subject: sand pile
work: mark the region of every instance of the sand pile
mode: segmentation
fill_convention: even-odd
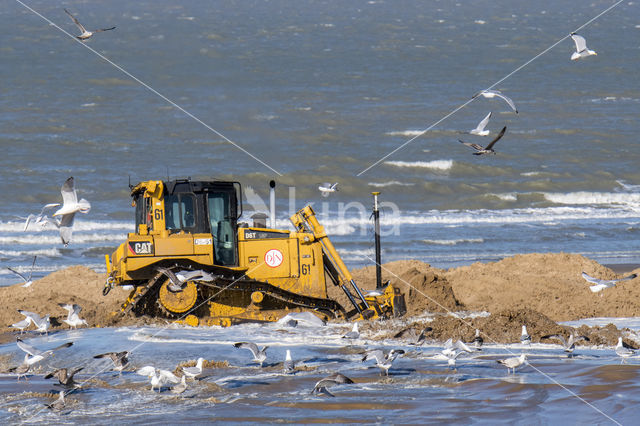
[[[116,311],[129,293],[122,290],[112,290],[106,297],[101,294],[105,281],[105,274],[99,274],[84,266],[74,266],[53,273],[35,282],[28,288],[23,288],[19,285],[0,288],[0,299],[4,308],[0,312],[0,325],[4,326],[4,331],[10,330],[9,325],[25,318],[16,309],[23,309],[43,316],[47,314],[51,315],[52,330],[60,327],[69,328],[61,321],[67,317],[67,311],[58,306],[59,303],[67,303],[78,304],[83,308],[80,316],[87,321],[90,327],[103,326],[111,324],[111,312]]]
[[[470,310],[496,312],[507,309],[529,309],[542,312],[554,321],[563,321],[594,317],[629,317],[640,316],[640,278],[625,282],[599,293],[592,293],[587,282],[581,276],[582,271],[602,279],[622,278],[611,270],[581,255],[559,253],[557,254],[534,254],[518,255],[495,262],[483,264],[477,263],[443,272],[444,277],[450,282],[457,298]]]
[[[389,280],[405,294],[409,319],[426,312],[441,313],[430,325],[435,329],[430,337],[437,339],[458,338],[469,341],[473,338],[475,328],[479,328],[493,340],[501,342],[515,342],[519,340],[521,324],[526,324],[534,341],[547,334],[568,333],[567,327],[558,326],[555,322],[592,317],[627,317],[640,316],[640,278],[624,282],[613,288],[594,294],[581,276],[582,270],[595,277],[609,279],[621,277],[611,270],[583,256],[559,253],[519,255],[496,262],[484,264],[479,263],[449,270],[433,268],[425,263],[413,260],[393,262],[383,265],[383,280]],[[0,324],[5,332],[11,330],[7,326],[23,319],[16,309],[23,309],[43,315],[52,314],[52,329],[68,327],[60,321],[66,317],[66,311],[59,307],[58,303],[76,303],[84,307],[81,315],[92,327],[137,324],[155,321],[164,324],[165,319],[135,318],[131,316],[114,317],[110,314],[117,310],[128,295],[127,291],[114,289],[105,297],[101,295],[106,276],[81,266],[76,266],[55,272],[36,282],[29,288],[23,288],[18,285],[0,288],[0,296],[4,309],[0,313]],[[615,327],[585,329],[582,333],[595,338],[590,344],[614,344],[619,333]],[[356,283],[365,290],[375,288],[375,267],[367,267],[352,271]],[[444,313],[458,311],[488,311],[492,315],[464,321]],[[344,293],[337,287],[329,285],[329,296],[347,308],[351,307]],[[413,324],[419,335],[423,324]]]

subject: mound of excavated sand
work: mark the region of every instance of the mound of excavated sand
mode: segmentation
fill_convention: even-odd
[[[588,283],[581,276],[582,271],[592,276],[604,279],[622,278],[622,276],[586,257],[573,254],[558,253],[554,254],[535,254],[517,255],[497,262],[485,263],[476,263],[444,272],[444,276],[451,284],[456,297],[470,310],[496,312],[508,309],[529,309],[543,313],[554,321],[563,321],[594,317],[629,317],[640,316],[640,278],[620,283],[615,287],[596,293],[590,292]]]
[[[582,271],[599,278],[610,279],[621,277],[611,270],[583,256],[560,253],[519,255],[490,263],[479,263],[448,270],[441,270],[415,260],[393,262],[383,265],[383,281],[389,280],[405,294],[408,322],[413,317],[426,313],[440,313],[430,325],[435,329],[429,338],[438,339],[458,338],[470,342],[477,327],[495,342],[518,342],[522,323],[526,324],[533,341],[537,343],[543,335],[568,332],[568,327],[558,326],[555,322],[592,317],[629,317],[640,316],[640,277],[623,283],[599,293],[592,293],[587,282],[580,276]],[[0,313],[0,331],[10,331],[9,325],[23,319],[16,309],[22,309],[42,315],[51,314],[53,330],[68,327],[61,322],[66,316],[66,311],[59,307],[58,303],[76,303],[83,307],[81,315],[92,327],[126,325],[154,322],[165,324],[165,319],[135,318],[131,316],[113,317],[111,313],[117,311],[128,295],[128,291],[113,289],[106,298],[101,294],[106,276],[82,266],[75,266],[55,272],[25,288],[18,285],[0,288],[0,298],[4,308]],[[613,325],[602,328],[581,328],[580,332],[594,338],[590,344],[615,344],[619,332]],[[365,290],[375,288],[375,267],[367,267],[352,271],[356,283]],[[488,311],[491,315],[470,320],[462,320],[445,313],[457,311]],[[329,284],[329,297],[336,300],[349,310],[352,308],[342,290]],[[416,337],[424,324],[415,324]],[[4,339],[13,339],[13,334],[5,334]]]
[[[67,303],[78,304],[83,308],[79,316],[86,320],[90,327],[103,326],[111,324],[111,312],[118,310],[122,302],[126,299],[128,292],[117,289],[112,290],[106,297],[102,295],[106,274],[99,274],[84,266],[74,266],[57,271],[35,282],[29,288],[24,288],[19,285],[0,288],[0,298],[4,309],[0,310],[0,325],[5,331],[12,330],[9,326],[25,318],[16,310],[20,309],[36,313],[42,316],[49,314],[51,319],[52,329],[69,327],[61,321],[67,317],[67,311],[60,307],[59,303]]]

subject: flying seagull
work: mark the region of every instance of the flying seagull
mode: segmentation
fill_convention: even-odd
[[[318,394],[322,393],[328,396],[335,396],[327,390],[328,387],[333,386],[339,384],[353,384],[354,382],[349,378],[345,376],[340,373],[335,373],[322,379],[316,383],[310,394]]]
[[[82,309],[80,305],[74,304],[67,304],[59,303],[59,306],[68,311],[68,317],[62,321],[75,329],[79,325],[83,325],[88,326],[86,320],[80,318],[79,315]]]
[[[400,355],[405,353],[404,350],[391,349],[390,351],[386,352],[382,350],[378,349],[367,352],[362,359],[362,362],[372,359],[376,359],[376,365],[381,369],[381,375],[383,371],[387,377],[390,373],[388,372],[391,367],[394,360]]]
[[[444,343],[444,349],[440,352],[444,355],[448,357],[455,354],[457,351],[461,351],[471,353],[474,351],[470,347],[463,342],[458,339],[454,344],[451,338]]]
[[[109,358],[111,359],[114,365],[113,369],[121,373],[127,366],[129,362],[128,357],[131,353],[127,351],[123,351],[121,352],[110,352],[97,355],[93,357],[94,359]]]
[[[44,379],[49,379],[53,377],[58,378],[59,384],[65,387],[70,388],[80,388],[80,385],[74,381],[74,375],[83,369],[83,366],[70,372],[65,368],[58,369],[53,372],[48,374],[44,376]]]
[[[433,331],[432,327],[425,327],[427,328],[423,329],[419,336],[417,338],[415,342],[412,342],[408,344],[410,345],[420,346],[425,342],[426,338],[426,333]]]
[[[76,213],[78,212],[86,214],[90,211],[91,207],[90,203],[84,199],[80,199],[78,202],[76,191],[74,187],[74,178],[71,177],[66,180],[61,189],[61,193],[63,198],[63,206],[55,212],[52,216],[61,216],[61,220],[59,224],[59,230],[61,239],[64,245],[67,246],[71,239],[73,222]]]
[[[317,187],[323,197],[327,197],[332,193],[338,191],[337,187],[338,183],[330,184],[332,183],[326,182]]]
[[[498,97],[502,99],[507,102],[507,103],[516,114],[518,114],[518,111],[513,100],[503,94],[497,90],[483,90],[473,95],[472,99],[482,95],[483,97],[491,99],[491,98]]]
[[[496,142],[500,140],[504,134],[506,130],[506,125],[500,132],[487,146],[483,148],[483,147],[477,144],[473,143],[469,143],[459,140],[459,142],[472,148],[476,150],[472,155],[480,155],[487,154],[491,153],[495,155],[496,154],[493,148]]]
[[[25,288],[31,286],[32,282],[32,276],[37,256],[34,256],[33,262],[32,263],[31,268],[29,271],[28,277],[27,277],[19,272],[9,267],[7,267],[7,269],[17,275],[24,280],[24,284],[21,286]]]
[[[522,328],[520,340],[522,344],[525,344],[530,345],[531,343],[531,338],[527,331],[526,325],[522,325]]]
[[[512,369],[514,374],[515,374],[515,369],[520,366],[526,362],[526,354],[522,354],[518,357],[513,357],[502,360],[497,360],[497,362],[507,367],[508,371]]]
[[[556,335],[546,335],[541,338],[556,339],[562,342],[563,348],[565,352],[571,355],[575,349],[575,343],[582,340],[589,341],[590,339],[586,336],[576,336],[573,334],[570,335],[568,341],[561,335],[554,334]]]
[[[604,280],[592,277],[584,272],[582,272],[582,277],[587,281],[595,285],[588,287],[593,293],[598,292],[608,288],[614,287],[618,282],[622,281],[631,280],[637,277],[637,274],[632,274],[621,279],[613,280]]]
[[[261,367],[266,358],[266,351],[268,348],[268,346],[264,346],[260,351],[257,345],[251,342],[240,342],[234,344],[234,347],[247,349],[251,351],[253,355],[253,361],[259,363]]]
[[[622,341],[622,337],[620,337],[619,336],[617,345],[615,349],[617,355],[621,357],[621,361],[622,363],[626,363],[626,358],[627,358],[634,355],[635,351],[624,346],[623,342]]]
[[[54,351],[60,349],[72,346],[74,342],[68,342],[46,351],[43,351],[32,346],[26,343],[19,338],[18,338],[16,343],[19,348],[26,353],[23,363],[19,366],[9,370],[14,371],[18,373],[18,381],[21,375],[26,375],[32,366],[53,354]]]
[[[492,113],[493,112],[489,112],[485,118],[472,130],[468,133],[475,135],[481,136],[485,136],[489,135],[490,131],[485,129],[491,117]]]
[[[576,60],[587,57],[593,55],[597,55],[596,52],[587,48],[585,38],[575,33],[571,33],[571,37],[574,42],[576,47],[576,51],[572,53],[570,60]]]
[[[46,220],[47,216],[43,213],[47,210],[51,208],[56,207],[60,205],[59,203],[51,203],[44,205],[39,215],[29,214],[26,219],[23,231],[27,231],[28,227],[29,227],[30,223],[40,224],[42,227],[46,226]]]
[[[82,32],[79,36],[75,37],[83,41],[92,37],[95,33],[107,31],[112,30],[116,28],[115,26],[110,28],[100,29],[95,30],[91,31],[86,30],[84,26],[65,8],[64,10],[69,16],[75,24]]]

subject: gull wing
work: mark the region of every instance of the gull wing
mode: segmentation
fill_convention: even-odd
[[[32,356],[36,356],[44,354],[42,353],[44,352],[24,342],[19,338],[17,340],[17,346],[23,351],[28,354]]]
[[[72,20],[78,27],[82,32],[86,32],[86,30],[74,16],[65,8],[64,10],[69,16]]]
[[[17,271],[9,267],[6,267],[6,269],[7,269],[20,277],[26,282],[30,281],[24,275]]]
[[[160,379],[165,381],[169,381],[173,383],[180,383],[181,380],[175,375],[171,372],[167,370],[158,370],[158,375]]]
[[[582,277],[587,281],[594,284],[601,284],[602,282],[602,280],[595,278],[589,275],[584,272],[582,272]]]
[[[30,318],[33,323],[36,324],[41,322],[43,320],[42,319],[38,314],[31,312],[23,310],[18,310],[18,312],[26,317]]]
[[[247,200],[247,203],[252,207],[254,211],[268,213],[269,209],[266,204],[263,200],[251,186],[246,186],[244,189],[244,194]]]
[[[557,335],[557,334],[555,335],[550,335],[542,336],[541,339],[556,339],[562,342],[562,344],[564,347],[568,347],[567,342],[563,336],[561,335]]]
[[[136,371],[136,374],[144,376],[150,376],[155,375],[155,367],[151,366],[144,366]]]
[[[459,340],[455,342],[455,347],[460,350],[470,353],[474,351],[470,348],[463,342]]]
[[[498,91],[495,95],[501,98],[506,101],[509,106],[514,110],[517,115],[518,111],[515,104],[512,99],[506,96],[499,92]]]
[[[622,281],[631,280],[637,277],[637,273],[636,275],[635,273],[620,279],[615,281],[621,282],[619,281]]]
[[[475,130],[479,132],[484,131],[485,128],[489,121],[491,116],[492,116],[492,112],[491,112],[487,114],[487,115],[477,126]]]
[[[40,216],[43,216],[45,211],[54,207],[60,206],[60,203],[50,203],[43,206],[40,213]]]
[[[478,144],[465,142],[461,140],[459,140],[459,142],[476,150],[479,151],[483,150],[484,148]]]
[[[335,183],[331,185],[330,184],[330,189],[338,190],[337,189],[338,182],[337,182]]]
[[[576,48],[576,50],[578,53],[586,49],[587,49],[586,42],[585,38],[575,33],[572,33],[571,36],[575,44]]]
[[[377,364],[383,364],[386,359],[386,358],[382,350],[374,350],[368,352],[363,356],[362,360],[363,362],[371,359],[375,358]]]
[[[32,220],[36,218],[36,216],[32,214],[30,214],[26,217],[25,226],[24,224],[23,232],[26,232],[28,228],[28,227]]]
[[[240,342],[234,344],[234,347],[238,348],[242,348],[250,350],[255,358],[256,358],[259,352],[258,348],[256,344],[251,342]]]
[[[69,244],[72,236],[73,228],[72,229],[75,213],[71,213],[69,214],[62,215],[62,219],[59,225],[59,232],[61,239],[62,243],[66,246]]]
[[[61,192],[63,199],[63,210],[67,206],[75,205],[77,202],[77,195],[74,186],[74,178],[70,176],[65,182],[61,188]],[[63,220],[64,222],[64,217]]]
[[[70,316],[73,311],[73,305],[69,304],[67,304],[59,303],[58,305],[62,308],[68,311],[68,312]]]
[[[115,26],[113,27],[102,29],[93,30],[92,32],[95,33],[107,31],[115,29],[116,28]]]
[[[33,272],[34,271],[34,267],[36,262],[37,256],[34,256],[34,257],[29,274],[28,281],[31,281]]]
[[[502,138],[506,131],[507,127],[505,125],[502,130],[500,132],[484,149],[489,150]]]

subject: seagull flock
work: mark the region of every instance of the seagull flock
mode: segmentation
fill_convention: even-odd
[[[203,357],[199,357],[193,366],[178,365],[173,371],[152,365],[136,367],[130,361],[131,351],[101,353],[93,356],[94,359],[107,359],[111,361],[110,366],[102,368],[100,372],[115,371],[120,377],[124,371],[148,378],[149,391],[161,393],[166,390],[175,395],[180,395],[186,392],[193,384],[211,377],[211,367]],[[484,342],[479,329],[476,329],[474,338],[468,342],[450,339],[445,342],[441,351],[425,357],[446,360],[448,369],[456,369],[456,361],[463,356],[495,362],[507,368],[507,374],[515,374],[516,369],[528,363],[528,358],[532,354],[523,352],[518,356],[496,359],[496,355],[484,355]],[[375,366],[385,378],[391,376],[394,361],[407,353],[404,349],[394,348],[377,348],[367,349],[367,344],[361,339],[359,345],[354,344],[361,336],[355,324],[345,335],[336,337],[336,342],[345,342],[341,338],[348,339],[346,348],[350,348],[348,353],[355,353],[363,364],[369,361],[375,361]],[[56,368],[44,374],[44,379],[58,379],[55,385],[63,388],[54,402],[44,405],[51,410],[60,411],[67,407],[66,394],[86,389],[90,379],[79,380],[75,377],[87,369],[85,365],[71,368]],[[16,341],[18,347],[25,355],[21,364],[8,370],[16,375],[18,381],[36,373],[34,366],[75,344],[70,341],[48,348],[37,348],[18,337]],[[251,362],[258,364],[257,369],[268,368],[271,373],[277,369],[285,376],[295,375],[306,370],[303,363],[297,365],[292,356],[290,349],[286,349],[284,361],[273,364],[267,363],[267,344],[261,348],[254,342],[245,341],[232,344],[235,348],[248,350],[252,356]],[[329,397],[337,396],[328,389],[345,385],[353,385],[358,383],[339,371],[329,371],[328,375],[319,379],[308,394]],[[589,339],[585,336],[570,334],[568,338],[560,334],[541,336],[541,339],[555,339],[562,342],[563,351],[571,357],[577,342]],[[425,327],[416,340],[411,328],[398,333],[393,337],[399,337],[409,340],[408,345],[416,347],[421,346],[426,342],[426,336],[434,330],[430,327]],[[628,358],[635,356],[636,352],[625,345],[621,336],[614,350],[622,363],[626,363]],[[531,337],[527,331],[526,325],[522,325],[520,343],[525,347],[531,347]],[[79,312],[77,305],[62,305],[71,314]],[[21,314],[34,321],[34,314],[22,310]],[[411,358],[415,358],[418,349],[409,352]],[[192,397],[197,390],[193,389],[188,397]]]

